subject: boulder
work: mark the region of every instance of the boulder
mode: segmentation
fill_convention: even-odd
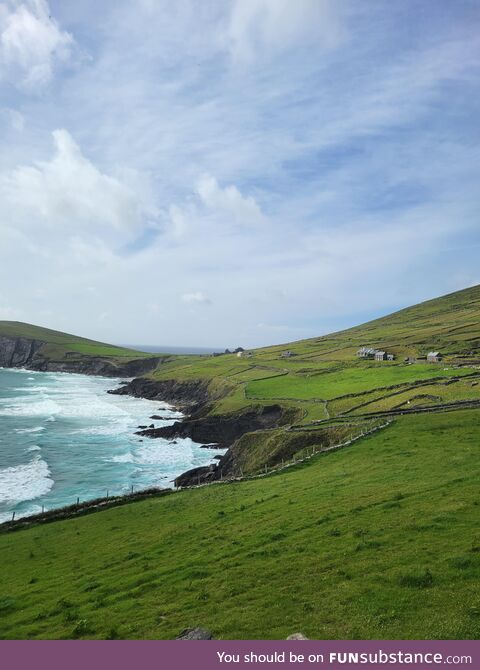
[[[209,640],[214,639],[212,633],[204,628],[198,627],[188,628],[184,629],[176,639],[181,640]]]

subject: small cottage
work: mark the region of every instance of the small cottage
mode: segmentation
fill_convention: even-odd
[[[281,353],[281,358],[288,358],[296,355],[295,354],[295,353],[291,351],[285,351]]]
[[[362,347],[357,351],[357,355],[359,358],[366,359],[372,359],[374,358],[376,353],[376,349],[369,347]]]
[[[396,359],[395,358],[394,354],[389,353],[391,354],[387,354],[387,359],[388,361],[392,361]]]
[[[438,363],[442,361],[442,356],[439,351],[435,351],[433,352],[429,352],[427,355],[427,362],[432,363]]]
[[[375,354],[375,361],[383,361],[387,359],[387,353],[384,351],[376,351]]]

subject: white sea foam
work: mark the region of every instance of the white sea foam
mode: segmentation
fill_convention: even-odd
[[[47,392],[50,390],[48,386],[26,386],[22,387],[17,387],[12,390],[30,393],[34,393]]]
[[[118,463],[133,463],[139,465],[156,465],[163,466],[167,468],[178,465],[181,467],[188,467],[193,464],[194,456],[193,449],[195,445],[190,438],[183,438],[174,442],[162,439],[156,439],[151,443],[139,443],[139,447],[131,449],[128,453],[114,455],[108,461]]]
[[[45,374],[39,371],[29,370],[25,368],[7,368],[9,373],[27,374],[32,375]]]
[[[35,456],[29,463],[7,468],[0,469],[0,503],[16,503],[29,500],[32,500],[49,492],[53,486],[54,482],[50,475],[51,474],[47,464],[40,456]]]
[[[28,428],[22,428],[14,429],[16,433],[21,434],[33,433],[37,433],[45,430],[45,426],[36,426],[38,427]]]
[[[49,398],[43,399],[36,402],[26,402],[5,406],[0,409],[0,415],[7,416],[44,416],[53,415],[58,413],[62,410],[57,403]]]
[[[110,460],[112,461],[110,462],[121,463],[134,463],[135,459],[134,455],[130,452],[128,452],[128,453],[120,455],[113,456]]]
[[[138,426],[154,423],[156,427],[167,425],[183,416],[165,403],[126,396],[110,395],[105,392],[115,387],[119,380],[61,373],[30,373],[31,377],[18,378],[4,390],[0,399],[0,437],[8,436],[8,450],[3,443],[1,449],[9,459],[15,459],[17,453],[32,459],[29,463],[0,470],[0,503],[6,503],[1,512],[10,515],[15,508],[16,516],[33,513],[33,505],[38,503],[53,507],[71,502],[73,490],[85,500],[98,491],[98,487],[128,489],[133,480],[137,487],[145,487],[173,477],[195,466],[210,462],[210,454],[188,439],[174,442],[160,439],[140,441],[134,434]],[[163,419],[151,419],[151,415],[160,415]]]

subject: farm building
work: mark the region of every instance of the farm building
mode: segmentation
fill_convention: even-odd
[[[375,356],[377,350],[373,348],[369,347],[362,347],[357,351],[357,355],[359,358],[368,359],[373,359]]]
[[[252,352],[248,351],[244,351],[242,348],[242,350],[237,352],[237,357],[242,358],[249,358],[253,356]]]
[[[437,363],[442,361],[442,355],[437,351],[433,352],[429,352],[427,355],[427,362],[433,363]]]
[[[294,352],[290,351],[285,351],[281,353],[281,358],[288,358],[296,355]]]
[[[377,361],[383,361],[387,360],[392,362],[395,358],[394,354],[388,353],[384,351],[369,347],[361,347],[357,352],[357,357],[364,359],[373,359]]]

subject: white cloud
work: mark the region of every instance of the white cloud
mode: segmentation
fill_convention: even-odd
[[[11,128],[17,132],[23,132],[25,125],[25,119],[23,115],[19,112],[17,110],[6,107],[4,108],[0,108],[0,117],[6,120]]]
[[[64,231],[71,230],[77,235],[84,229],[97,232],[107,229],[121,233],[131,233],[140,227],[146,217],[155,216],[153,212],[147,209],[129,186],[115,178],[102,172],[83,155],[79,147],[66,130],[55,130],[53,134],[55,152],[51,160],[18,167],[9,172],[0,175],[0,195],[7,206],[2,214],[3,223],[16,228],[57,228]]]
[[[234,60],[241,62],[250,62],[264,55],[270,56],[297,43],[314,42],[322,48],[330,48],[338,45],[344,38],[344,28],[339,16],[338,7],[328,0],[235,0],[229,22],[226,40]]]
[[[251,346],[334,330],[393,307],[457,288],[478,278],[477,182],[479,152],[474,140],[477,92],[478,33],[457,2],[446,15],[427,10],[421,25],[415,20],[414,4],[330,2],[319,0],[217,0],[74,2],[53,1],[62,27],[73,25],[79,49],[88,48],[95,57],[34,97],[4,84],[1,104],[22,114],[23,132],[12,130],[13,117],[1,115],[0,206],[0,305],[21,309],[22,319],[108,341]],[[68,134],[57,136],[55,152],[50,157],[44,138],[65,119],[81,150]],[[29,71],[0,62],[0,76],[23,83]],[[33,11],[31,1],[0,2],[12,15],[22,4]],[[60,59],[54,52],[50,61],[55,74]],[[96,317],[108,310],[111,316],[102,322]]]
[[[256,225],[264,223],[266,219],[257,203],[252,196],[243,196],[236,186],[230,185],[223,188],[220,187],[215,177],[208,175],[203,175],[198,181],[196,185],[196,190],[203,204],[210,210],[219,214],[229,216],[233,222],[239,225]]]
[[[28,89],[37,89],[48,83],[52,78],[55,64],[69,60],[74,43],[73,37],[67,32],[62,30],[51,15],[49,6],[46,0],[26,0],[22,3],[15,0],[7,0],[0,8],[0,77]]]
[[[191,304],[211,304],[211,300],[201,291],[196,291],[198,292],[186,293],[181,296],[183,302]]]

